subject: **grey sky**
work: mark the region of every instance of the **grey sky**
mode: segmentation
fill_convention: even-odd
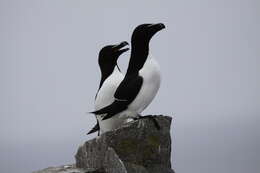
[[[255,173],[260,171],[259,140],[260,92],[260,59],[259,36],[260,26],[259,18],[260,0],[190,0],[144,1],[136,0],[126,1],[48,0],[0,0],[0,76],[1,80],[0,91],[1,95],[0,100],[0,172],[7,173],[15,172],[24,173],[55,165],[59,165],[74,162],[74,155],[78,147],[82,142],[95,136],[86,136],[85,134],[95,122],[94,117],[84,112],[93,110],[93,101],[98,85],[100,75],[97,63],[97,54],[101,47],[107,44],[113,44],[124,40],[129,41],[134,27],[142,23],[153,22],[164,22],[167,28],[155,36],[151,42],[151,51],[160,64],[163,78],[161,87],[154,101],[143,114],[158,114],[173,115],[172,134],[173,154],[172,152],[173,168],[179,173],[193,172],[198,173],[238,173],[242,172]],[[127,66],[129,53],[120,57],[120,65],[125,70]]]

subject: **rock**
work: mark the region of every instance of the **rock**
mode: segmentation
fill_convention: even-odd
[[[108,147],[108,149],[105,155],[103,167],[104,168],[104,172],[109,173],[123,173],[127,172],[127,171],[124,164],[120,159],[116,153],[113,148]]]
[[[170,160],[171,152],[171,143],[170,132],[171,118],[166,116],[155,116],[156,121],[157,121],[162,129],[158,130],[151,118],[146,118],[128,123],[118,129],[102,134],[101,136],[86,142],[81,146],[79,148],[75,157],[76,159],[76,167],[85,169],[90,168],[94,170],[103,170],[107,173],[136,173],[134,172],[143,173],[163,173],[173,173]]]
[[[82,146],[79,147],[75,156],[76,160],[76,164],[57,167],[51,167],[33,173],[175,173],[171,168],[171,143],[170,132],[171,118],[167,116],[159,116],[154,116],[154,117],[160,126],[160,130],[157,129],[154,122],[150,117],[127,123],[120,128],[113,131],[107,132],[96,138],[85,142]]]

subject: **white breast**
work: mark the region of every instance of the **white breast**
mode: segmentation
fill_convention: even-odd
[[[113,72],[104,82],[98,92],[97,95],[95,102],[95,110],[98,110],[110,104],[114,101],[114,94],[119,84],[120,84],[124,77],[122,73],[117,70],[119,69],[115,68]]]
[[[95,102],[95,110],[98,110],[111,104],[114,100],[114,94],[117,88],[121,82],[123,80],[124,76],[121,72],[120,73],[116,67],[115,69],[111,75],[105,80],[102,86],[98,92],[97,95]],[[96,118],[98,119],[100,127],[100,132],[103,133],[114,129],[120,126],[124,121],[123,119],[119,119],[118,116],[113,116],[112,118],[105,120],[101,120],[101,116],[97,114]]]
[[[143,79],[143,83],[141,89],[138,94],[137,96],[132,103],[128,106],[128,110],[132,112],[141,113],[152,101],[157,93],[159,89],[161,80],[160,73],[160,68],[158,64],[155,59],[152,58],[150,54],[143,67],[139,72],[139,74]]]

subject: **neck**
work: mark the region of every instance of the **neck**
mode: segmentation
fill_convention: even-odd
[[[111,67],[107,66],[103,68],[101,68],[101,78],[99,86],[100,89],[103,83],[113,72],[115,68],[118,68],[114,66],[115,67],[109,66]]]
[[[129,63],[126,75],[129,75],[138,73],[142,68],[144,64],[145,63],[149,53],[149,43],[145,44],[133,44],[132,42],[132,49]]]

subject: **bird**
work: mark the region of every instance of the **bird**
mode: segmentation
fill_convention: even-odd
[[[113,96],[116,90],[116,89],[122,80],[123,80],[124,76],[121,72],[121,71],[117,64],[117,61],[120,55],[125,52],[129,50],[129,48],[123,48],[128,45],[129,45],[128,42],[124,41],[120,43],[115,45],[108,45],[102,48],[99,53],[98,60],[99,65],[101,73],[101,77],[99,85],[98,90],[95,97],[95,109],[97,110],[103,107],[112,103],[113,101]],[[86,134],[90,134],[95,132],[98,131],[98,135],[103,132],[102,129],[106,128],[107,121],[111,121],[113,119],[109,120],[106,120],[101,122],[101,117],[98,115],[96,115],[97,122],[96,125]],[[110,124],[112,123],[107,123]]]
[[[149,48],[149,44],[152,37],[159,31],[165,28],[165,24],[161,23],[155,24],[142,24],[136,27],[133,32],[131,39],[131,51],[130,58],[127,71],[124,78],[120,84],[117,88],[114,95],[114,100],[111,104],[100,109],[96,110],[90,113],[97,114],[102,114],[102,120],[106,120],[115,117],[113,116],[119,117],[116,119],[139,119],[143,117],[140,114],[152,101],[156,95],[159,89],[161,81],[160,69],[159,65],[155,59],[150,55]],[[159,128],[157,123],[154,124]]]

